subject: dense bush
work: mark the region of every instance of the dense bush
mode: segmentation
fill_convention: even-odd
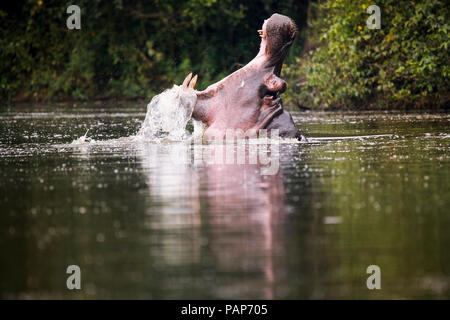
[[[244,2],[236,0],[128,0],[76,0],[82,11],[81,30],[66,29],[67,7],[73,2],[52,0],[23,0],[0,5],[0,100],[23,99],[47,100],[54,99],[91,99],[115,97],[124,98],[149,97],[175,82],[179,84],[189,71],[199,73],[199,89],[235,70],[250,60],[258,50],[259,39],[256,32],[263,20],[275,12],[286,14],[296,21],[300,30],[300,36],[291,50],[284,74],[290,84],[284,102],[312,107],[360,108],[375,107],[442,106],[449,102],[449,10],[445,0],[398,1],[390,0],[345,0],[309,1],[290,1],[263,0]],[[366,25],[366,7],[376,3],[381,9],[381,30],[369,30]],[[302,39],[307,36],[308,40],[302,56]],[[304,30],[307,13],[311,28]]]
[[[265,18],[276,12],[287,14],[300,24],[304,21],[308,1],[286,1],[266,0],[246,2],[235,0],[156,0],[152,1],[136,0],[125,1],[91,0],[78,0],[74,2],[50,0],[22,0],[0,5],[0,100],[29,99],[43,100],[67,98],[72,99],[85,99],[115,97],[148,97],[175,82],[179,84],[189,71],[199,73],[199,88],[235,70],[247,62],[257,53],[259,40],[257,32]],[[66,26],[66,7],[76,3],[81,9],[81,30],[68,30]],[[300,49],[292,48],[298,53]]]
[[[297,104],[312,107],[347,107],[352,108],[375,107],[429,107],[442,106],[449,102],[449,78],[450,74],[449,53],[449,7],[447,1],[432,0],[412,1],[384,0],[373,1],[369,0],[358,1],[350,0],[330,0],[313,4],[312,11],[317,17],[309,17],[312,25],[305,55],[288,66],[286,75],[292,84],[287,93],[290,101]],[[367,17],[366,8],[372,4],[378,5],[381,10],[381,29],[369,29],[366,25]]]

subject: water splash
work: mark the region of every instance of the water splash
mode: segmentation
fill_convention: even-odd
[[[82,144],[86,143],[95,142],[95,140],[91,138],[88,138],[87,135],[89,131],[89,128],[84,135],[77,139],[73,140],[71,144],[74,145]]]
[[[189,135],[186,130],[186,126],[192,115],[193,110],[197,100],[197,96],[194,89],[181,87],[183,86],[174,85],[171,89],[166,90],[160,94],[155,96],[148,105],[146,117],[137,136],[150,140],[168,139],[177,141],[186,139]]]

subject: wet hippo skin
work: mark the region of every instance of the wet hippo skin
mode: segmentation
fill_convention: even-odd
[[[254,136],[262,129],[278,129],[281,137],[301,139],[301,134],[293,122],[291,115],[284,109],[280,95],[286,90],[287,84],[280,76],[283,61],[296,35],[296,26],[290,18],[279,14],[273,14],[269,19],[264,21],[262,29],[258,31],[261,37],[260,49],[256,57],[243,67],[218,82],[211,85],[203,91],[194,91],[197,95],[197,100],[192,116],[195,120],[203,122],[206,126],[203,136],[207,138],[223,138],[228,129],[241,129],[245,136]],[[185,79],[183,86],[194,88],[198,76],[191,79],[191,74]]]

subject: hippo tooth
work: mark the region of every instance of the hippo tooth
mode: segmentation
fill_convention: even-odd
[[[195,75],[190,82],[189,87],[190,88],[194,89],[197,82],[198,76],[199,75]]]
[[[190,81],[192,77],[192,72],[188,74],[183,82],[182,87],[187,88]]]
[[[241,88],[244,87],[245,83],[245,82],[243,79],[240,86]]]

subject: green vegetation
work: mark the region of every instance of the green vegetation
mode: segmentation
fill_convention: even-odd
[[[399,1],[390,0],[288,1],[264,0],[245,2],[234,0],[155,0],[150,2],[142,0],[121,1],[91,0],[79,0],[75,3],[81,7],[81,30],[68,30],[66,26],[67,8],[72,2],[52,0],[24,0],[0,6],[0,100],[39,100],[127,98],[148,98],[175,83],[180,83],[189,71],[198,72],[200,89],[234,71],[250,60],[257,53],[259,40],[256,31],[265,19],[275,12],[286,14],[295,20],[300,30],[299,36],[290,52],[284,73],[289,85],[285,100],[286,104],[320,108],[372,108],[441,107],[449,103],[449,10],[445,0]],[[381,29],[369,30],[366,25],[367,15],[366,8],[375,3],[381,8]],[[307,19],[310,27],[305,29]]]
[[[6,9],[0,4],[0,32],[2,36],[0,42],[0,100],[23,99],[43,100],[68,99],[134,98],[143,97],[147,98],[174,83],[180,83],[189,72],[193,71],[199,74],[199,89],[217,80],[248,62],[258,51],[259,37],[257,32],[264,20],[274,12],[287,14],[297,21],[304,21],[308,1],[285,1],[278,5],[276,0],[253,1],[245,5],[237,0],[159,0],[151,1],[137,0],[131,1],[79,0],[75,2],[51,0],[17,1]],[[81,9],[81,30],[67,30],[66,19],[70,16],[65,11],[70,4],[77,4]]]
[[[437,107],[442,106],[449,101],[450,68],[449,61],[449,7],[446,1],[433,0],[411,1],[383,0],[373,1],[369,0],[357,1],[348,0],[334,1],[330,0],[312,4],[311,10],[316,17],[309,17],[313,26],[309,36],[305,56],[296,58],[297,62],[288,66],[285,76],[290,80],[289,101],[299,105],[326,108],[354,108],[379,107],[383,108],[426,107]],[[377,4],[381,9],[381,29],[370,29],[365,25],[369,15],[366,11],[371,4]]]

